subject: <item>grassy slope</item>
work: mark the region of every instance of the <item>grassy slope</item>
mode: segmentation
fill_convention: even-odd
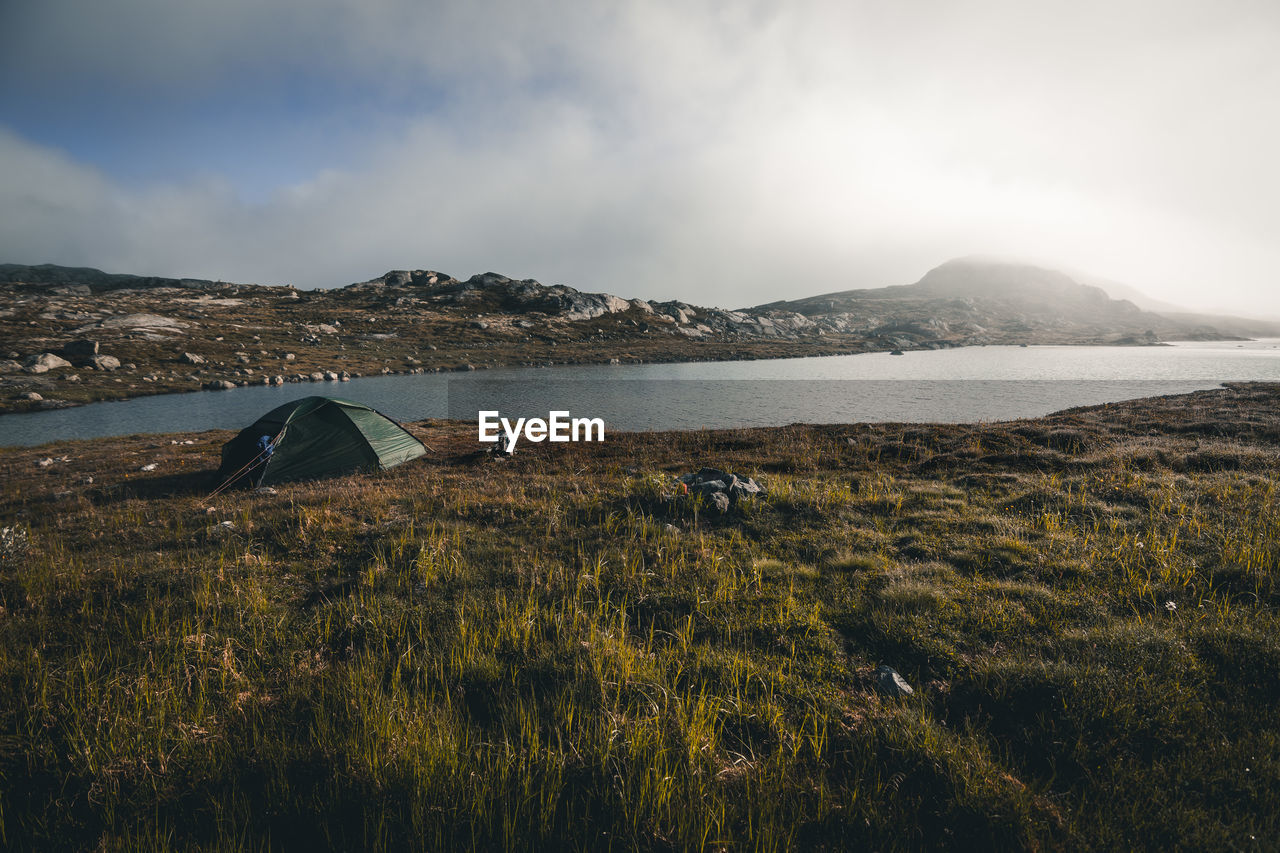
[[[992,426],[846,426],[610,437],[603,446],[531,446],[503,464],[471,458],[471,427],[427,423],[418,430],[436,453],[389,473],[205,498],[222,433],[75,443],[0,452],[2,523],[18,527],[0,562],[0,841],[12,848],[356,848],[361,846],[729,849],[990,847],[1247,849],[1274,844],[1280,825],[1280,593],[1276,584],[1280,539],[1280,388],[1243,387]],[[770,494],[723,517],[666,497],[669,474],[709,462],[760,477]],[[895,666],[918,690],[906,701],[879,698],[871,672],[881,662]]]

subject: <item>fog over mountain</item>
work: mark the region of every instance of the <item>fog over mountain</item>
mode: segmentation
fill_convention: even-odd
[[[1080,269],[1189,310],[1280,316],[1279,168],[1280,6],[1258,0],[1139,2],[794,2],[597,4],[495,0],[467,4],[281,0],[266,7],[243,0],[175,4],[151,0],[86,5],[49,0],[0,6],[6,46],[0,65],[0,261],[88,266],[151,275],[337,287],[389,268],[491,269],[588,290],[726,306],[917,281],[940,260],[976,252],[1032,258],[1044,269]]]

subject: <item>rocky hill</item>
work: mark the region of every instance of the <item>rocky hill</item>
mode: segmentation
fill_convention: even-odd
[[[861,352],[875,347],[859,335],[825,335],[805,318],[790,312],[748,313],[701,307],[678,301],[652,302],[485,273],[462,280],[430,270],[396,271],[339,289],[302,291],[292,287],[110,274],[92,268],[0,265],[0,412],[57,407],[96,400],[255,384],[338,381],[365,375],[469,370],[498,366],[742,359]]]
[[[1128,300],[1114,299],[1102,288],[1082,283],[1064,273],[1024,264],[980,258],[964,258],[950,261],[930,271],[915,284],[837,292],[756,306],[751,312],[794,311],[812,320],[819,328],[875,334],[903,348],[942,343],[957,344],[1022,342],[1047,343],[1140,344],[1170,340],[1239,338],[1233,331],[1222,328],[1230,318],[1189,315],[1171,316],[1143,310]],[[1257,331],[1264,332],[1267,324],[1257,324]],[[1274,333],[1280,334],[1280,325],[1272,324]]]
[[[853,290],[734,311],[676,301],[657,302],[484,273],[462,280],[431,270],[400,270],[338,289],[302,291],[292,287],[112,274],[89,268],[0,265],[0,412],[177,391],[305,381],[339,381],[360,375],[476,369],[499,366],[770,358],[990,344],[1146,344],[1176,338],[1230,336],[1202,322],[1182,322],[1148,312],[1050,270],[966,260],[946,263],[915,284],[874,290]]]

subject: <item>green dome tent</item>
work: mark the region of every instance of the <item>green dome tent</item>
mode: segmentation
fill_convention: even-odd
[[[362,404],[333,398],[310,396],[276,407],[223,446],[221,466],[218,475],[224,485],[245,483],[263,485],[287,481],[315,479],[357,472],[387,469],[425,454],[423,444],[386,416]]]

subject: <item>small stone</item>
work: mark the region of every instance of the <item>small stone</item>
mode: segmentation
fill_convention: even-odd
[[[896,698],[913,694],[914,690],[906,680],[892,668],[882,664],[876,669],[877,683],[877,689],[885,696]]]
[[[150,463],[141,467],[140,470],[145,472],[154,471],[157,467],[157,463]]]
[[[711,494],[711,503],[714,508],[721,513],[725,513],[729,511],[730,503],[728,495],[721,491],[716,491]]]
[[[204,357],[198,354],[188,352],[184,352],[180,360],[186,364],[195,365],[205,364],[206,360]]]
[[[103,354],[99,354],[90,359],[90,365],[97,370],[106,371],[112,371],[120,368],[121,364],[120,360],[114,356]],[[130,369],[134,369],[134,365],[130,365]]]
[[[34,391],[28,391],[21,394],[19,398],[26,400],[36,402],[44,399],[42,395]]]

